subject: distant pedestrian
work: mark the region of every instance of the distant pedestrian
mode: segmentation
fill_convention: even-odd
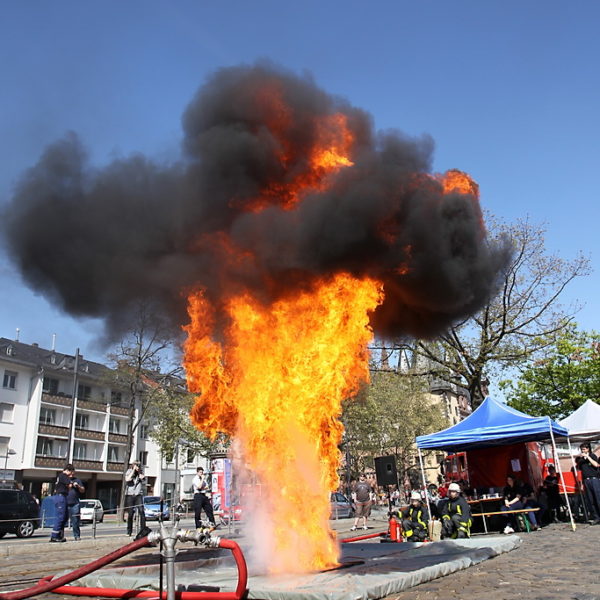
[[[351,531],[357,530],[359,521],[362,517],[363,521],[363,529],[368,529],[367,524],[367,519],[370,513],[370,509],[374,492],[372,487],[367,480],[365,474],[361,474],[353,490],[352,497],[355,503],[355,519],[353,527],[351,527]]]
[[[130,468],[127,470],[125,478],[126,487],[125,506],[128,512],[127,521],[127,536],[133,536],[133,521],[136,510],[139,517],[139,530],[144,529],[146,525],[143,501],[145,480],[145,476],[142,472],[140,462],[136,460],[130,463]]]
[[[54,525],[51,533],[50,542],[66,542],[64,535],[64,529],[68,521],[67,498],[68,493],[72,486],[71,482],[71,478],[74,472],[74,468],[72,464],[66,464],[62,472],[58,475],[55,483],[53,499],[55,510]]]
[[[192,484],[194,503],[195,528],[202,528],[201,513],[203,509],[212,527],[216,527],[213,508],[210,500],[207,495],[210,491],[210,486],[204,474],[204,469],[198,466],[196,475],[193,479]]]
[[[85,487],[82,481],[75,476],[75,472],[73,470],[71,477],[71,487],[68,492],[67,497],[67,508],[74,539],[76,541],[80,540],[81,533],[80,530],[80,500],[81,496],[85,491]]]

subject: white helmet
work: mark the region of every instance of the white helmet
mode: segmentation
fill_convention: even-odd
[[[421,495],[419,491],[412,491],[410,498],[412,500],[410,501],[415,500],[421,501],[422,499]]]
[[[460,493],[461,491],[461,490],[460,486],[456,483],[452,482],[448,487],[448,492],[454,491]]]

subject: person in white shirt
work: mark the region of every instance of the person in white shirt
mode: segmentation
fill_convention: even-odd
[[[213,509],[211,502],[207,495],[210,491],[210,486],[204,474],[204,469],[198,466],[196,475],[193,479],[192,484],[194,499],[195,525],[198,529],[202,526],[201,519],[201,512],[203,509],[212,527],[216,527]]]

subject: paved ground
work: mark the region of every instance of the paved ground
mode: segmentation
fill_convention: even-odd
[[[578,525],[576,533],[566,524],[555,524],[540,531],[522,535],[523,543],[519,549],[483,562],[479,565],[421,585],[386,600],[447,600],[456,598],[472,600],[517,600],[521,598],[528,600],[600,600],[600,578],[597,574],[598,554],[600,547],[600,526]],[[0,582],[4,584],[10,581],[30,577],[31,583],[2,587],[2,591],[27,587],[42,574],[51,574],[89,562],[91,558],[100,556],[129,541],[124,535],[112,535],[97,539],[58,545],[25,540],[6,544],[9,540],[4,539],[0,545],[11,549],[0,556]],[[352,521],[345,519],[333,522],[341,538],[356,534],[349,531]],[[385,517],[374,515],[369,533],[386,529]],[[60,600],[60,596],[52,594],[38,596],[43,600]],[[142,552],[156,552],[153,548]]]

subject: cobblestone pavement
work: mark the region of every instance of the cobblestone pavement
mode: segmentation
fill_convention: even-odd
[[[523,598],[529,600],[600,600],[600,579],[597,566],[600,546],[600,526],[594,526],[578,524],[574,533],[568,524],[554,524],[535,532],[520,534],[523,544],[517,549],[456,573],[417,586],[387,599],[408,600],[466,599],[471,600],[515,600]]]
[[[555,524],[536,532],[521,535],[523,542],[520,548],[459,572],[420,585],[385,600],[448,600],[456,598],[474,600],[600,600],[600,579],[597,574],[597,552],[600,547],[600,526],[579,525],[574,533],[568,524]],[[4,582],[17,576],[51,574],[81,565],[127,542],[129,538],[123,536],[110,539],[60,545],[36,544],[35,550],[25,552],[26,541],[12,555],[0,557],[0,581]],[[349,537],[352,521],[345,519],[333,524],[341,537]],[[37,597],[43,600],[72,600],[73,596],[61,596],[54,594],[45,594]],[[384,529],[384,520],[374,519],[370,522],[370,532]],[[14,587],[29,587],[33,582]],[[144,550],[150,553],[155,550]]]

